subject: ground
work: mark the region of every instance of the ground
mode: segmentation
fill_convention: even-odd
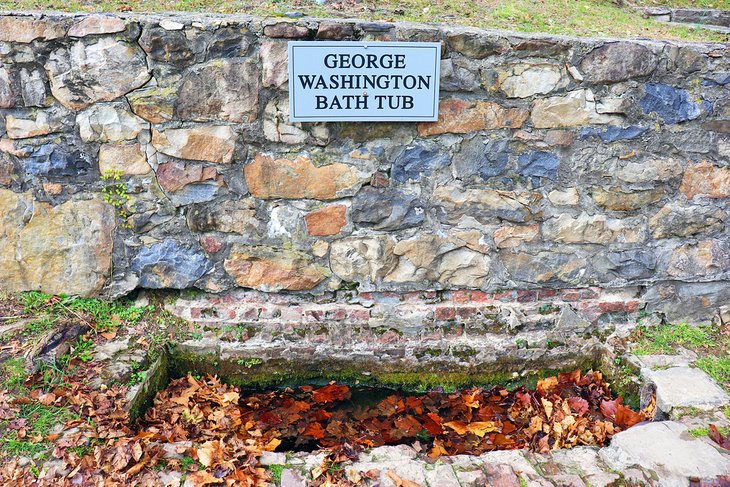
[[[355,455],[347,446],[319,453],[288,453],[271,451],[279,444],[273,438],[262,448],[219,433],[229,427],[241,389],[194,375],[173,382],[172,388],[157,397],[154,409],[147,412],[143,424],[129,420],[143,414],[153,394],[165,386],[165,349],[180,340],[204,340],[202,327],[175,317],[165,310],[176,298],[174,294],[143,295],[134,300],[106,301],[30,293],[0,295],[0,481],[17,485],[65,485],[83,481],[85,486],[116,480],[127,486],[131,477],[143,485],[205,485],[213,482],[235,462],[237,471],[283,486],[328,485],[369,485],[375,482],[394,486],[493,485],[652,485],[656,480],[684,482],[691,477],[714,479],[701,485],[724,485],[730,474],[730,455],[717,442],[730,447],[730,399],[725,392],[730,385],[730,328],[720,323],[695,325],[662,323],[655,315],[644,315],[628,336],[610,337],[613,389],[626,390],[639,381],[654,384],[657,411],[655,421],[638,424],[615,436],[609,447],[582,446],[572,450],[523,450],[490,452],[479,455],[434,456],[420,440],[406,445],[380,447]],[[679,454],[686,459],[679,466],[666,459]],[[260,363],[242,363],[240,367],[258,367]],[[332,388],[328,396],[342,389]]]
[[[728,41],[727,34],[658,22],[645,17],[632,6],[659,6],[712,8],[730,10],[730,0],[643,0],[631,2],[622,0],[541,0],[440,0],[436,2],[429,0],[238,0],[223,2],[210,0],[0,0],[0,9],[17,10],[110,11],[160,12],[165,11],[183,11],[252,14],[266,16],[282,16],[287,13],[299,12],[312,17],[344,17],[391,21],[401,20],[469,25],[478,27],[558,34],[603,37],[675,39],[719,41]]]

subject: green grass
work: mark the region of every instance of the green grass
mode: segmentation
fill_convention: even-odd
[[[634,333],[634,337],[638,339],[631,349],[637,355],[666,354],[676,354],[678,347],[699,348],[711,347],[718,344],[714,336],[717,330],[710,325],[691,326],[685,323],[678,325],[664,325],[653,327],[638,326]]]
[[[696,361],[696,366],[704,371],[719,383],[725,385],[726,387],[730,386],[730,357],[726,356],[724,357],[707,356],[701,357]]]
[[[635,0],[631,2],[638,6],[649,7],[662,7],[685,8],[704,8],[713,9],[730,10],[730,0]]]
[[[133,2],[126,0],[61,0],[53,2],[46,0],[0,0],[0,9],[24,9],[76,11],[116,11],[131,8],[136,11],[183,11],[251,14],[276,17],[292,11],[298,11],[312,17],[344,17],[391,21],[404,20],[410,21],[457,24],[531,32],[603,37],[643,37],[671,39],[726,41],[729,36],[708,30],[671,26],[646,18],[628,5],[620,6],[611,0],[552,0],[548,1],[514,0],[367,0],[343,2],[328,0],[321,6],[310,0],[236,0],[225,2],[210,0],[137,0]],[[730,0],[702,0],[701,4],[726,6]],[[666,3],[690,3],[674,0],[656,3],[645,1],[640,3],[644,5],[658,5]]]
[[[698,427],[700,428],[695,428],[688,431],[692,436],[699,438],[709,436],[709,427]],[[718,432],[723,436],[727,436],[730,432],[730,426],[726,426],[724,427],[718,427]]]
[[[12,391],[22,389],[26,378],[26,373],[24,367],[25,362],[23,358],[12,358],[0,364],[0,377],[2,378],[0,384],[0,389],[4,388]]]
[[[284,470],[285,466],[286,465],[277,464],[273,464],[275,465],[269,465],[268,468],[271,472],[272,476],[272,480],[276,485],[280,484],[283,470]]]
[[[26,420],[26,437],[18,438],[16,432],[11,430],[4,431],[6,424],[0,423],[0,436],[0,458],[4,455],[9,457],[28,456],[37,456],[48,450],[52,443],[45,439],[50,433],[54,426],[70,420],[79,418],[66,407],[47,406],[36,402],[29,404],[20,404],[18,417]],[[36,437],[42,437],[39,442]]]

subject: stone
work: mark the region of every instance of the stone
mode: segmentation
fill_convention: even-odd
[[[334,40],[340,40],[352,38],[354,34],[353,24],[349,23],[333,22],[320,22],[315,38],[319,39]]]
[[[561,70],[558,66],[547,64],[516,64],[498,72],[498,85],[500,90],[509,98],[524,98],[539,94],[546,94],[552,91],[559,86],[562,77]]]
[[[71,26],[67,35],[70,37],[84,37],[90,35],[108,34],[125,31],[126,27],[125,20],[107,15],[90,15],[85,17]]]
[[[557,156],[553,153],[542,151],[532,151],[519,155],[518,162],[517,172],[525,177],[534,178],[544,177],[553,181],[557,180],[558,170],[560,162]]]
[[[589,215],[584,212],[576,217],[563,213],[546,221],[543,225],[543,236],[546,241],[550,241],[569,244],[574,243],[590,243],[597,244],[620,243],[637,243],[645,241],[645,232],[643,226],[636,221],[628,219],[610,219],[603,215]]]
[[[664,188],[659,187],[649,190],[644,190],[624,191],[617,187],[612,187],[605,189],[599,187],[595,187],[590,190],[590,194],[596,204],[606,209],[614,211],[635,211],[657,202],[661,200],[665,195]]]
[[[175,113],[180,120],[185,120],[202,122],[213,121],[243,122],[250,123],[257,119],[258,107],[258,97],[260,86],[260,70],[257,62],[250,59],[243,61],[217,60],[192,68],[183,78],[177,94]]]
[[[473,32],[456,32],[447,34],[447,43],[450,49],[470,58],[477,59],[483,59],[491,55],[499,53],[505,50],[506,46],[501,43],[481,34]]]
[[[437,465],[432,469],[425,469],[426,485],[437,485],[440,487],[462,487],[452,467],[446,464],[440,464],[442,465]]]
[[[728,216],[727,212],[717,207],[694,205],[683,206],[676,202],[668,203],[649,219],[649,227],[654,239],[677,237],[686,237],[699,234],[708,234],[723,231]]]
[[[540,196],[534,193],[523,193],[485,189],[464,189],[454,185],[437,186],[433,192],[432,199],[433,205],[440,210],[442,218],[452,223],[456,223],[464,215],[472,216],[480,221],[487,222],[500,219],[522,224],[533,219],[532,207],[539,200]]]
[[[730,463],[725,456],[709,444],[688,434],[686,426],[671,420],[661,422],[649,422],[637,425],[615,435],[612,439],[610,445],[600,450],[600,457],[609,467],[616,471],[623,471],[635,466],[654,471],[657,476],[656,481],[661,485],[686,485],[689,478],[705,478],[710,479],[730,473]]]
[[[186,26],[182,23],[167,19],[164,19],[159,22],[159,26],[168,31],[176,31],[181,30]]]
[[[449,156],[434,145],[423,145],[419,144],[409,146],[396,158],[393,164],[391,178],[397,183],[401,183],[411,180],[418,180],[424,177],[428,177],[436,170],[446,166],[451,162]]]
[[[185,159],[227,164],[232,163],[236,143],[237,135],[229,126],[221,125],[211,125],[184,129],[168,129],[162,132],[152,128],[152,145],[159,151],[170,156]]]
[[[201,164],[189,163],[174,160],[163,163],[159,165],[156,172],[157,180],[163,190],[167,192],[175,192],[190,184],[206,181],[215,181],[218,177],[218,173],[214,167],[205,167]]]
[[[596,111],[596,105],[593,93],[589,90],[583,89],[570,92],[566,95],[535,100],[532,109],[531,120],[535,128],[553,128],[579,126],[590,124],[616,124],[621,121],[621,117],[612,115],[600,114]]]
[[[48,134],[61,128],[57,122],[52,129],[51,125],[51,121],[48,114],[44,112],[37,112],[35,119],[30,119],[16,118],[15,116],[8,114],[5,119],[7,136],[12,139],[21,139],[39,136]]]
[[[254,160],[244,166],[244,174],[249,190],[254,197],[265,199],[273,199],[277,198],[294,199],[304,198],[322,200],[329,200],[353,194],[364,181],[354,167],[341,163],[334,163],[322,166],[315,166],[307,155],[300,155],[295,160],[285,159],[275,159],[271,156],[261,153],[256,153]]]
[[[251,44],[251,40],[248,29],[237,27],[223,27],[216,30],[213,35],[208,44],[208,59],[244,57],[249,51]]]
[[[51,53],[45,67],[48,72],[53,96],[66,107],[72,110],[79,110],[101,101],[111,101],[145,84],[150,77],[144,52],[135,45],[109,37],[101,37],[94,43],[87,44],[83,41],[76,41],[67,46],[60,47]]]
[[[300,473],[290,468],[286,468],[282,470],[281,477],[281,487],[307,487],[307,482],[302,478]]]
[[[640,136],[649,130],[649,127],[631,126],[624,127],[612,125],[604,128],[588,127],[582,128],[580,134],[582,139],[590,137],[599,137],[604,142],[612,142],[620,140],[630,140]]]
[[[15,193],[9,190],[0,189],[0,237],[4,243],[0,250],[0,272],[3,277],[3,289],[12,292],[39,290],[49,294],[72,293],[82,296],[93,296],[98,294],[111,274],[112,236],[115,224],[114,208],[99,199],[68,201],[55,207],[44,203],[34,202],[31,193]]]
[[[682,165],[678,160],[670,158],[660,158],[647,160],[640,162],[629,162],[622,168],[615,171],[615,176],[620,180],[629,183],[645,183],[657,181],[666,181],[681,176],[683,171]]]
[[[384,235],[365,237],[348,237],[332,242],[330,248],[330,267],[333,273],[342,280],[350,282],[359,281],[375,282],[389,273],[394,267],[397,261],[393,251],[395,244],[391,237]]]
[[[451,286],[460,286],[478,288],[482,285],[489,274],[491,259],[485,254],[466,248],[466,243],[457,239],[447,239],[434,235],[423,235],[412,239],[402,240],[395,245],[393,253],[399,257],[397,266],[385,276],[384,281],[401,283],[429,281]]]
[[[6,66],[0,66],[0,108],[13,108],[16,104],[19,98],[19,95],[11,77],[11,73]]]
[[[191,48],[190,42],[183,31],[169,31],[160,26],[153,25],[145,28],[139,39],[139,44],[152,61],[182,65],[186,65],[194,59],[195,55]]]
[[[280,88],[285,86],[288,81],[288,47],[285,42],[269,41],[262,41],[259,54],[261,59],[262,67],[262,81],[264,87],[271,87]]]
[[[535,254],[529,254],[525,252],[500,251],[500,260],[510,277],[519,283],[541,284],[554,283],[559,283],[573,285],[585,284],[585,275],[588,263],[585,259],[572,254],[553,252],[539,252]]]
[[[730,251],[726,242],[710,240],[693,243],[688,243],[674,249],[671,253],[667,269],[667,273],[670,277],[696,280],[698,277],[706,277],[726,271],[730,266]]]
[[[594,265],[597,270],[609,274],[607,280],[618,278],[631,281],[651,278],[655,274],[655,270],[657,266],[657,257],[652,251],[631,249],[617,252],[609,252],[601,254],[594,259]]]
[[[158,124],[170,121],[174,118],[174,108],[177,90],[172,87],[148,87],[128,93],[126,96],[132,110],[135,114],[149,122]]]
[[[544,138],[544,142],[550,146],[569,146],[573,144],[574,139],[573,132],[566,130],[548,130]]]
[[[553,190],[549,192],[547,197],[549,201],[553,204],[557,206],[573,206],[578,204],[579,200],[579,194],[577,188],[568,188],[564,190]]]
[[[38,39],[46,41],[60,38],[66,34],[66,29],[63,23],[55,20],[47,19],[36,19],[32,17],[22,17],[18,15],[4,15],[0,17],[0,42],[6,42],[29,43]]]
[[[725,198],[730,196],[730,168],[716,166],[706,161],[700,163],[689,165],[686,170],[680,186],[680,190],[689,200],[699,195],[711,198]]]
[[[87,142],[114,142],[135,139],[141,131],[149,128],[149,124],[142,119],[117,105],[97,104],[79,113],[76,119],[81,139]]]
[[[228,258],[224,262],[224,269],[235,281],[240,286],[270,292],[285,290],[297,291],[312,289],[329,276],[325,269],[313,263],[310,257],[303,253],[296,251],[264,246],[249,246],[237,244],[232,247]]]
[[[698,118],[703,113],[703,105],[693,100],[693,97],[685,90],[677,88],[661,83],[647,83],[645,86],[645,95],[640,102],[640,106],[645,113],[656,113],[665,123],[672,124],[680,123]]]
[[[506,225],[495,230],[493,237],[495,244],[497,248],[512,248],[517,247],[526,242],[533,242],[538,238],[540,231],[539,225]]]
[[[346,214],[347,206],[336,204],[338,205],[330,205],[323,208],[310,212],[305,215],[305,220],[308,234],[312,236],[330,236],[337,235],[346,224]]]
[[[126,176],[135,176],[148,174],[152,170],[146,159],[146,155],[141,149],[140,144],[127,144],[123,145],[115,144],[105,144],[100,147],[98,159],[99,163],[99,172],[103,175],[118,172]]]
[[[214,205],[195,205],[188,210],[187,217],[187,224],[191,231],[200,233],[207,232],[237,233],[244,235],[257,235],[259,231],[259,223],[257,219],[255,202],[252,197],[218,202]]]
[[[20,84],[21,96],[24,106],[29,107],[42,107],[47,105],[47,98],[48,94],[46,88],[46,74],[40,69],[28,69],[24,67],[20,71]],[[0,94],[0,99],[2,99],[2,94]],[[3,82],[0,79],[0,84]],[[0,78],[2,76],[0,72]]]
[[[264,35],[274,38],[301,38],[309,35],[309,30],[306,26],[300,25],[290,22],[281,22],[264,26]]]
[[[722,133],[730,133],[730,120],[711,120],[703,123],[702,127],[707,130]]]
[[[686,366],[663,368],[659,370],[642,369],[641,373],[643,378],[656,386],[656,394],[657,408],[667,415],[677,408],[695,408],[705,410],[719,409],[730,404],[730,396],[702,370]]]
[[[505,140],[494,140],[489,138],[476,136],[463,142],[459,150],[452,159],[452,164],[457,175],[462,180],[477,176],[484,180],[503,174],[509,162],[509,158],[511,153],[509,147],[509,141]]]
[[[439,116],[437,122],[422,122],[417,124],[419,136],[437,135],[447,133],[468,133],[488,129],[511,128],[520,128],[529,115],[529,111],[519,108],[507,108],[493,102],[481,100],[469,100],[453,98],[439,101]]]
[[[579,66],[585,79],[593,83],[612,83],[651,74],[657,66],[657,58],[651,50],[644,46],[634,42],[612,42],[595,49],[583,58]]]
[[[321,145],[326,145],[331,139],[330,130],[327,123],[307,123],[308,130],[304,130],[302,123],[289,122],[289,99],[280,97],[271,99],[267,104],[264,111],[263,130],[265,139],[274,142],[280,142],[288,144],[302,144],[309,141],[314,144]]]
[[[36,148],[33,152],[26,160],[24,164],[26,171],[32,174],[50,177],[78,177],[87,174],[91,170],[92,164],[89,155],[75,150],[71,147],[65,145],[55,144],[46,144]]]
[[[383,231],[392,231],[421,226],[425,219],[425,205],[417,196],[393,187],[379,187],[367,186],[358,191],[352,200],[351,217],[353,223]]]
[[[158,289],[166,288],[179,289],[185,289],[191,287],[209,271],[210,264],[202,249],[196,245],[186,244],[172,240],[166,240],[140,249],[132,259],[130,268],[139,278],[139,286],[143,288]]]
[[[457,470],[455,472],[458,480],[463,487],[482,487],[488,485],[487,478],[484,472],[480,470],[473,470],[465,471]]]

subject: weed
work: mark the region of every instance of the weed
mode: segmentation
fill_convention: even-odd
[[[728,386],[730,383],[730,357],[724,357],[706,356],[698,359],[696,363],[696,366],[708,374],[719,383]]]
[[[709,427],[698,427],[688,431],[690,435],[699,438],[709,436]],[[723,427],[718,427],[718,432],[723,436],[727,436],[730,432],[730,426],[725,426]]]
[[[272,477],[273,482],[277,485],[281,483],[281,479],[283,471],[285,467],[285,465],[277,464],[273,464],[275,465],[269,465],[268,468],[271,471]]]
[[[247,359],[238,359],[237,364],[249,369],[257,365],[263,364],[263,360],[259,358],[251,358]]]
[[[123,171],[117,169],[113,170],[107,170],[101,177],[102,181],[107,182],[106,186],[102,190],[104,201],[115,208],[118,217],[123,223],[120,225],[124,228],[132,228],[132,225],[126,222],[129,215],[126,208],[126,204],[131,198],[128,193],[128,188],[125,183],[121,182],[121,178]]]
[[[76,341],[72,347],[72,355],[80,360],[85,363],[91,361],[94,357],[94,353],[93,351],[95,346],[94,342],[90,339],[84,336],[80,336]]]
[[[132,373],[128,382],[129,385],[135,385],[143,382],[146,376],[146,372],[144,371],[140,371],[138,372],[134,372]]]
[[[186,455],[181,458],[180,462],[182,470],[188,472],[192,470],[196,470],[202,467],[202,465],[192,457]],[[192,468],[196,466],[198,468]]]
[[[687,346],[701,348],[712,346],[716,344],[713,337],[714,329],[711,325],[702,325],[694,327],[684,323],[679,325],[663,325],[655,327],[649,327],[639,326],[634,332],[634,338],[638,338],[633,348],[633,352],[638,355],[663,354],[671,354],[676,353],[676,347],[681,346]]]

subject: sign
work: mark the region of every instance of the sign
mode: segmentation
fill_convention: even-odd
[[[295,122],[336,121],[436,121],[438,117],[439,76],[441,43],[381,42],[337,42],[293,41],[288,44],[289,66],[290,121]]]

